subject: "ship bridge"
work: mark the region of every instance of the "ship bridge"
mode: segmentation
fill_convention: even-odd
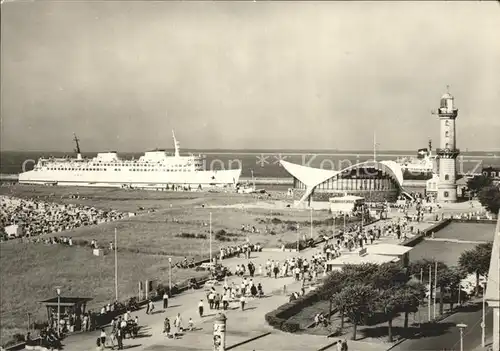
[[[117,152],[113,151],[109,151],[111,152],[104,152],[98,153],[95,159],[97,161],[102,161],[106,162],[119,160],[118,159],[118,157]]]

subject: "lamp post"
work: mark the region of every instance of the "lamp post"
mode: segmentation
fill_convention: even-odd
[[[297,242],[296,246],[297,254],[299,253],[300,249],[300,244],[299,246],[300,239],[300,235],[298,225],[297,223]]]
[[[310,207],[310,236],[312,240],[313,237],[313,216],[312,207]]]
[[[458,285],[458,308],[461,304],[461,278]]]
[[[482,337],[481,342],[482,348],[485,348],[486,342],[486,329],[485,331],[486,325],[485,314],[486,306],[486,302],[485,298],[486,294],[486,282],[487,281],[483,282],[483,287],[482,306],[482,323],[481,321]]]
[[[118,301],[118,270],[117,251],[117,230],[115,227],[114,234],[114,254],[115,274],[115,301]]]
[[[433,296],[434,300],[433,305],[433,318],[436,319],[436,307],[437,289],[437,280],[438,264],[436,260],[435,262],[434,281],[434,292]]]
[[[210,211],[209,222],[209,250],[210,268],[212,264],[212,214]]]
[[[428,320],[430,323],[431,319],[431,313],[432,295],[432,267],[433,266],[429,265],[429,286],[428,284],[429,289],[428,308]]]
[[[463,345],[463,330],[468,327],[467,326],[466,324],[461,323],[456,325],[460,330],[460,351],[462,351],[464,350]]]
[[[57,297],[57,332],[59,339],[61,335],[60,334],[60,298],[61,290],[58,286],[56,289]]]
[[[172,259],[170,256],[168,260],[169,262],[169,296],[172,296],[172,264]]]

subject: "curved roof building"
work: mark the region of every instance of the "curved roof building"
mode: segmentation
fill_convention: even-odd
[[[369,201],[395,201],[399,195],[404,194],[408,195],[404,190],[402,186],[403,182],[403,172],[400,166],[394,161],[368,161],[349,166],[339,171],[314,168],[300,165],[281,160],[280,163],[285,169],[294,179],[294,183],[295,194],[299,194],[300,200],[298,204],[303,203],[305,199],[326,200],[332,196],[348,194],[362,196]]]

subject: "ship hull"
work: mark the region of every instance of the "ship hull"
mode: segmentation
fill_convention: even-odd
[[[209,171],[179,172],[155,172],[139,173],[123,171],[83,172],[41,170],[33,170],[19,174],[19,184],[34,184],[68,186],[114,187],[132,187],[165,188],[175,186],[191,187],[191,189],[217,187],[234,187],[239,181],[241,173],[241,169],[233,170]]]
[[[403,169],[403,179],[406,180],[428,180],[432,178],[432,176],[433,172],[425,170],[426,171]]]

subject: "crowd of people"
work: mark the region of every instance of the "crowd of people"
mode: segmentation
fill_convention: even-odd
[[[251,252],[261,252],[263,247],[259,244],[252,244],[248,242],[243,244],[231,246],[222,247],[220,250],[219,259],[221,260],[233,257],[241,257],[241,255],[248,259],[250,258]]]
[[[107,211],[88,206],[79,206],[71,204],[66,204],[50,203],[37,200],[28,200],[5,196],[0,196],[0,227],[4,229],[11,225],[18,225],[20,230],[12,236],[24,236],[29,237],[71,230],[80,227],[118,220],[129,216],[130,214],[121,213],[113,210]]]

